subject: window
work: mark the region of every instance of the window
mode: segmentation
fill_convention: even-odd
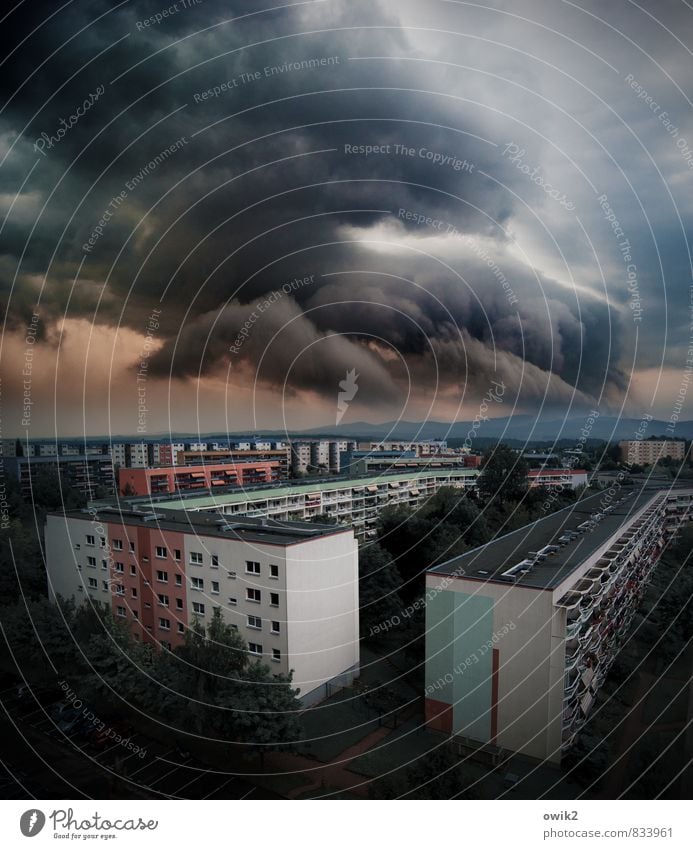
[[[231,605],[233,606],[237,605],[237,598],[235,597],[229,597],[228,601],[230,606]]]
[[[258,629],[262,629],[262,619],[257,616],[248,615],[247,620],[247,624],[249,628]]]
[[[131,564],[130,567],[130,575],[132,576],[136,576],[137,574],[137,567],[133,564]]]
[[[212,581],[211,584],[211,593],[214,594],[219,594],[220,589],[219,588],[219,582],[217,581]]]
[[[107,580],[103,580],[105,581],[102,581],[102,589],[105,591],[109,591],[109,583]]]
[[[260,563],[252,561],[246,561],[246,574],[253,574],[260,575]]]
[[[125,594],[125,589],[124,585],[120,584],[116,584],[118,585],[115,585],[115,592],[117,595],[124,596]]]
[[[85,540],[87,546],[94,546],[95,544],[95,537],[92,535],[86,535]]]
[[[258,644],[251,642],[248,645],[249,654],[262,655],[263,649],[261,644]]]
[[[178,561],[182,560],[181,559],[181,550],[179,549],[174,549],[174,559]]]
[[[204,615],[205,611],[205,604],[197,602],[193,602],[192,606],[194,614]]]
[[[116,539],[112,540],[112,546],[113,550],[120,551],[124,550],[123,549],[123,544],[121,539]]]
[[[184,624],[179,622],[177,626],[178,633],[184,633],[185,629]]]
[[[203,565],[203,554],[200,552],[190,552],[190,563],[194,565]]]
[[[164,594],[158,594],[157,596],[159,605],[161,606],[168,607],[169,605],[169,599],[168,595]]]
[[[162,546],[156,546],[155,551],[157,559],[158,558],[166,558],[168,553],[166,547]]]
[[[132,598],[137,598],[138,596],[138,592],[136,588],[132,588],[131,590],[131,594]]]
[[[218,555],[212,555],[211,558],[211,566],[214,567],[218,567],[219,565],[219,559]]]
[[[182,576],[178,573],[175,577],[175,585],[179,587],[182,586]]]
[[[124,573],[124,564],[121,562],[116,562],[114,568],[115,568],[115,572],[120,573]]]
[[[251,588],[247,588],[246,593],[246,599],[250,601],[257,602],[259,603],[261,600],[261,591],[257,589]]]
[[[275,634],[279,634],[280,630],[280,622],[278,621],[273,620],[271,623],[271,633]]]
[[[157,581],[165,583],[169,582],[168,581],[168,575],[167,571],[157,570]]]
[[[126,615],[126,608],[123,606],[118,606],[117,609],[117,615],[121,617],[125,617]]]
[[[204,583],[203,579],[192,577],[191,580],[191,588],[195,590],[204,590]]]
[[[277,593],[270,593],[270,606],[277,607],[279,606],[279,594]]]
[[[270,564],[269,568],[270,572],[270,577],[273,578],[278,578],[279,576],[279,568],[277,564]]]
[[[87,559],[87,565],[94,568],[96,567],[96,558],[92,556],[88,556]]]
[[[272,649],[272,660],[276,662],[280,662],[281,660],[281,652],[280,650],[275,648],[276,649]]]
[[[159,627],[163,630],[170,630],[170,620],[166,618],[159,618]]]
[[[145,602],[144,605],[145,609],[151,609],[151,605],[149,602]]]
[[[238,574],[234,571],[228,571],[227,574],[228,578],[232,579],[236,579],[237,575]]]
[[[101,566],[102,570],[106,570],[108,565],[108,564],[107,560],[102,560],[101,562]]]
[[[176,605],[176,609],[178,610],[182,610],[183,608],[183,602],[181,598],[177,598],[175,599]]]
[[[97,589],[98,587],[98,583],[97,579],[93,578],[89,578],[88,581],[88,587],[91,589]]]
[[[106,545],[106,538],[102,537],[100,537],[100,545],[101,547],[105,547]]]
[[[133,609],[132,612],[134,619],[139,619],[139,615],[138,611]]]
[[[130,541],[129,544],[130,552],[134,553],[135,551],[135,543],[134,541]]]

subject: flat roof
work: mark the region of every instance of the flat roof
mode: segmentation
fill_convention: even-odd
[[[469,579],[537,589],[552,589],[562,582],[615,534],[627,520],[633,517],[656,495],[667,490],[651,488],[632,492],[621,490],[611,502],[612,511],[605,514],[604,491],[583,498],[569,506],[426,571],[446,575],[457,574],[465,579]],[[577,535],[518,578],[503,577],[502,573],[524,560],[532,558],[533,554],[548,545],[559,545],[558,539],[570,531],[576,531]],[[603,512],[601,520],[585,532],[577,531],[578,526],[587,521],[597,512]]]
[[[476,469],[433,469],[428,472],[414,472],[352,478],[331,478],[319,479],[311,483],[298,482],[291,484],[260,486],[256,488],[242,487],[230,492],[203,496],[192,493],[186,497],[174,496],[137,496],[122,500],[123,504],[151,503],[155,506],[161,503],[166,503],[166,509],[205,508],[270,498],[276,498],[319,491],[328,491],[356,487],[363,487],[386,483],[408,480],[417,480],[434,475],[453,474],[459,477],[476,477],[480,472]]]
[[[216,514],[198,513],[169,509],[143,510],[107,508],[95,510],[91,509],[52,512],[50,516],[96,521],[101,523],[110,522],[127,526],[139,526],[251,542],[281,545],[291,545],[342,533],[353,533],[353,528],[342,525],[334,525],[305,522],[284,522],[273,519],[222,517]]]

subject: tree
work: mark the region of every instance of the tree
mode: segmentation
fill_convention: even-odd
[[[525,460],[511,448],[506,445],[500,443],[487,451],[482,460],[482,471],[478,479],[478,488],[480,493],[484,498],[496,501],[502,505],[507,501],[518,502],[528,490],[528,466]]]
[[[390,621],[401,612],[402,604],[398,592],[401,582],[401,578],[394,563],[386,550],[377,543],[366,543],[359,548],[359,596],[360,632],[362,637],[371,635],[372,630]]]
[[[232,743],[262,743],[262,752],[269,748],[280,748],[291,744],[300,737],[301,727],[297,717],[301,709],[296,690],[290,687],[292,678],[273,674],[267,665],[250,661],[246,643],[230,625],[225,622],[218,607],[206,630],[198,620],[187,630],[184,644],[169,654],[163,652],[158,658],[156,673],[161,683],[160,711],[181,728],[205,735],[215,734]]]
[[[459,798],[475,798],[476,794],[470,789],[468,778],[464,775],[465,763],[446,748],[440,746],[423,755],[404,771],[400,770],[374,782],[371,786],[371,797],[378,799],[434,799],[439,800]]]

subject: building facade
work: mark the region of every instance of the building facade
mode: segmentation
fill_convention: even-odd
[[[588,485],[588,478],[587,471],[583,469],[533,469],[528,472],[529,488],[536,488],[541,487],[549,489],[576,489]]]
[[[183,641],[186,630],[195,619],[207,625],[217,607],[225,619],[246,640],[250,658],[268,664],[273,671],[286,675],[293,669],[293,682],[304,705],[324,698],[333,688],[350,684],[359,667],[358,584],[358,548],[352,530],[338,527],[255,520],[228,521],[217,516],[194,515],[181,511],[122,511],[107,509],[48,515],[46,522],[46,560],[50,598],[90,599],[110,607],[116,620],[128,623],[135,638],[171,648]]]
[[[591,711],[598,691],[624,640],[667,537],[681,522],[690,519],[693,491],[647,491],[609,501],[602,492],[428,571],[426,582],[426,673],[425,706],[427,727],[451,736],[463,752],[478,749],[491,754],[502,749],[557,763],[574,742]]]
[[[32,482],[41,470],[48,470],[57,474],[65,487],[73,487],[88,499],[104,497],[113,493],[115,485],[112,462],[109,456],[100,454],[90,455],[49,455],[30,457],[20,457],[8,458],[5,462],[5,471],[18,480],[23,496],[31,497]]]
[[[282,469],[279,461],[260,461],[256,462],[225,463],[144,468],[119,468],[119,490],[121,494],[144,495],[174,494],[180,492],[190,492],[213,489],[217,487],[246,487],[280,480]]]
[[[395,505],[404,505],[414,508],[422,504],[444,485],[468,491],[475,491],[478,471],[465,469],[458,469],[394,474],[362,478],[326,479],[310,483],[295,482],[284,486],[263,487],[234,492],[200,495],[190,494],[182,498],[144,499],[130,499],[131,504],[154,503],[168,508],[221,513],[227,516],[267,517],[283,521],[302,521],[325,515],[341,523],[351,525],[358,536],[367,538],[374,536],[378,515],[383,508]]]
[[[685,441],[679,440],[651,439],[629,440],[619,442],[620,457],[622,462],[632,465],[653,465],[660,459],[669,458],[682,461],[686,457]]]

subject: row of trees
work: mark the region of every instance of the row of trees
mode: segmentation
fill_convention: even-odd
[[[251,660],[244,640],[226,623],[217,609],[206,631],[197,621],[186,632],[184,644],[172,651],[162,651],[152,645],[134,640],[126,626],[116,622],[108,611],[97,605],[64,602],[58,606],[45,599],[6,605],[1,610],[7,657],[33,683],[51,683],[64,678],[80,699],[106,714],[134,717],[141,713],[168,725],[180,733],[215,738],[233,744],[251,744],[265,748],[283,747],[300,738],[298,691],[291,687],[291,678],[272,674],[268,666]]]

